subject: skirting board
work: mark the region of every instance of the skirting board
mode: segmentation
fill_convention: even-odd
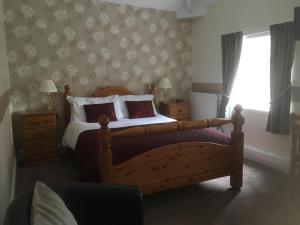
[[[285,173],[289,173],[290,163],[290,156],[285,156],[277,154],[271,153],[268,151],[259,149],[255,147],[247,145],[245,145],[244,148],[245,158],[246,158],[264,165],[274,169]]]

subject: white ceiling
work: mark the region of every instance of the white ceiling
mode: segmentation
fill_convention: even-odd
[[[206,15],[209,6],[210,6],[222,0],[98,0],[98,1],[114,3],[122,4],[126,4],[139,7],[151,8],[156,9],[177,12],[177,17],[180,18],[185,18],[198,16],[202,16]]]

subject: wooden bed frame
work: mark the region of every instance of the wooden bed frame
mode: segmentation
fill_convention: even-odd
[[[108,128],[109,120],[107,116],[101,116],[99,120],[101,127],[99,130],[99,149],[101,149],[99,156],[99,172],[102,182],[134,185],[138,185],[144,194],[148,194],[192,184],[199,182],[226,176],[230,176],[230,183],[232,188],[238,190],[242,187],[243,179],[243,156],[244,134],[241,127],[244,123],[244,118],[241,113],[242,107],[238,104],[234,109],[234,113],[231,120],[227,119],[216,119],[182,122],[182,121],[165,124],[147,125],[130,128],[119,131],[113,132]],[[197,128],[218,127],[229,123],[233,123],[233,130],[231,133],[231,141],[230,145],[224,145],[206,142],[187,142],[168,145],[153,149],[130,159],[117,165],[112,165],[112,153],[110,145],[113,137],[124,136],[129,137],[145,135],[164,132],[172,132]],[[103,97],[115,94],[120,95],[133,94],[130,91],[123,87],[114,86],[96,90],[93,95],[95,97]],[[70,106],[65,100],[66,112],[66,121],[68,122],[70,118]],[[70,90],[70,85],[65,85],[65,97],[71,95]],[[154,94],[156,89],[155,85],[151,85],[151,93]]]

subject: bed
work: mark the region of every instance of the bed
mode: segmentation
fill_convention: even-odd
[[[66,129],[65,136],[69,133],[77,137],[67,145],[75,149],[80,146],[77,154],[85,167],[85,175],[91,177],[87,180],[94,183],[95,179],[105,183],[116,183],[134,185],[138,185],[144,194],[149,194],[221,177],[230,176],[230,184],[233,189],[241,190],[243,179],[243,155],[244,135],[241,129],[245,119],[241,114],[242,108],[239,104],[234,109],[232,119],[216,119],[192,121],[176,121],[158,114],[155,118],[149,118],[146,123],[141,123],[131,119],[111,122],[106,114],[99,117],[99,124],[75,123],[70,123],[71,107],[67,99],[71,95],[70,86],[65,85],[65,119],[69,124]],[[124,87],[115,86],[95,90],[92,97],[105,97],[114,95],[121,96],[133,95],[134,94]],[[233,123],[233,130],[230,138],[215,130],[209,128],[218,127],[229,123]],[[155,85],[151,85],[151,93],[155,95]],[[115,125],[121,123],[121,126]]]

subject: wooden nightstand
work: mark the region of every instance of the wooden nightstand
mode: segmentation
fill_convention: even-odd
[[[42,163],[52,160],[58,159],[58,153],[56,131],[57,127],[56,120],[56,115],[57,115],[55,111],[44,111],[40,112],[31,112],[21,113],[22,125],[22,147],[24,150],[24,164],[27,165]]]
[[[189,119],[189,107],[188,103],[184,102],[179,102],[181,103],[160,103],[159,110],[160,113],[165,116],[170,117],[179,121],[188,121]]]

